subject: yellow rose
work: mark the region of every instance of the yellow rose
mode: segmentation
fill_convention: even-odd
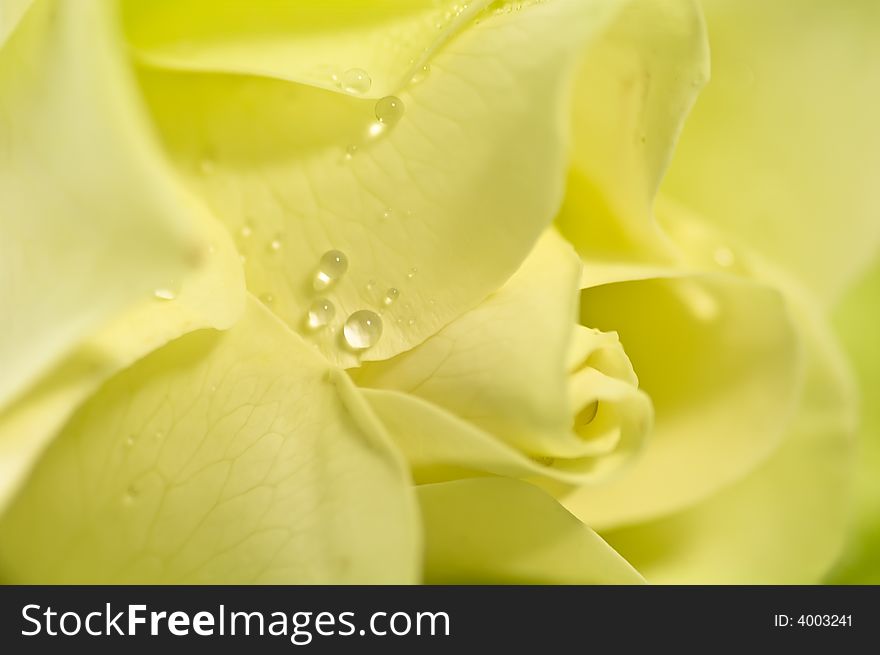
[[[0,301],[9,319],[0,329],[0,578],[15,582],[288,583],[315,582],[801,582],[819,580],[835,560],[845,533],[855,413],[853,383],[827,319],[829,305],[876,252],[875,198],[836,149],[858,156],[869,114],[851,116],[843,136],[794,153],[769,144],[799,143],[837,122],[858,88],[837,77],[856,49],[793,77],[817,35],[850,34],[857,26],[824,24],[828,3],[809,2],[801,42],[778,44],[783,12],[770,11],[747,53],[738,40],[762,5],[707,3],[716,77],[698,103],[657,201],[655,197],[686,114],[708,76],[708,41],[700,9],[687,0],[410,1],[325,3],[17,0],[0,19]],[[845,200],[852,224],[805,235],[800,220],[826,226]],[[826,104],[818,80],[837,85],[839,104]],[[788,123],[793,107],[812,98],[816,107]],[[778,190],[812,184],[813,196]],[[757,224],[773,213],[769,238]]]

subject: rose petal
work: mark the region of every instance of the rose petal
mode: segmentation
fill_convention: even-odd
[[[608,584],[640,584],[642,577],[597,535],[558,505],[549,495],[526,483],[500,478],[487,478],[426,485],[417,488],[426,530],[425,580],[429,583]]]
[[[405,470],[380,433],[358,422],[360,410],[347,404],[351,383],[253,300],[244,319],[228,332],[201,331],[186,336],[157,351],[107,384],[74,418],[48,450],[0,523],[0,568],[7,580],[37,582],[194,583],[415,582],[418,572],[418,539],[416,509]]]

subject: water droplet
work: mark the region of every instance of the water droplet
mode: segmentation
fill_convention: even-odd
[[[727,247],[718,247],[713,254],[714,261],[720,266],[725,267],[730,267],[734,265],[736,259],[735,255],[731,249]]]
[[[386,208],[383,212],[381,217],[385,220],[389,220],[393,217],[394,213],[392,209],[390,208]]]
[[[395,288],[389,288],[386,292],[383,302],[385,306],[389,306],[396,301],[400,294],[399,290]]]
[[[211,385],[210,390],[211,393],[216,393],[218,389],[217,385]]]
[[[247,239],[251,237],[253,233],[253,227],[249,222],[242,225],[239,231],[241,238]]]
[[[199,168],[202,174],[207,175],[213,174],[216,168],[216,164],[215,160],[211,157],[206,156],[201,159],[199,163]]]
[[[139,493],[139,489],[132,483],[127,489],[123,496],[123,504],[127,505],[131,505],[136,499]]]
[[[410,269],[411,270],[407,273],[407,277],[410,281],[411,280],[416,276],[418,272],[417,268],[414,267]]]
[[[345,323],[343,333],[347,343],[353,350],[362,350],[367,349],[375,345],[381,337],[383,327],[381,318],[374,312],[369,310],[359,310],[350,315]]]
[[[344,161],[351,161],[356,153],[358,149],[357,145],[351,144],[346,147],[346,151],[344,157]]]
[[[405,110],[403,102],[398,98],[394,96],[386,96],[377,101],[375,108],[375,113],[377,120],[381,123],[390,127],[396,124],[402,117]]]
[[[134,445],[135,441],[135,435],[129,435],[126,440],[125,442],[126,446],[130,448]]]
[[[365,290],[368,292],[372,292],[375,288],[376,284],[375,280],[370,279],[365,285]]]
[[[346,255],[342,252],[338,250],[331,250],[324,253],[321,257],[314,281],[314,288],[319,291],[327,288],[343,276],[347,270],[348,266],[348,260]]]
[[[308,313],[307,321],[309,328],[315,330],[325,326],[332,320],[335,315],[335,307],[328,299],[320,298],[312,302],[309,308]]]
[[[282,249],[283,243],[280,235],[276,235],[267,245],[267,251],[272,254],[277,253]]]
[[[353,68],[344,72],[340,78],[341,86],[345,92],[353,94],[362,94],[366,93],[370,90],[372,81],[369,75],[365,70],[358,68]]]
[[[410,318],[407,322],[407,325],[410,327],[414,326],[416,324],[416,320],[414,318]]]
[[[425,80],[430,72],[430,64],[426,64],[414,72],[411,78],[411,84],[415,85],[420,83]]]
[[[172,290],[168,288],[158,288],[154,290],[153,294],[155,298],[168,301],[176,299],[176,293]]]
[[[381,122],[372,122],[367,131],[367,138],[372,139],[376,138],[382,134],[389,126],[388,124]]]
[[[264,293],[259,296],[260,301],[265,305],[270,307],[274,305],[275,301],[275,297],[269,293]]]

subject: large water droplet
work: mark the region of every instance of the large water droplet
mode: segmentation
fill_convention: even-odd
[[[350,315],[345,323],[343,331],[346,343],[354,350],[362,350],[367,349],[375,345],[381,337],[383,327],[381,318],[371,310],[359,310]]]
[[[398,98],[394,96],[386,96],[377,101],[375,108],[375,114],[378,121],[384,125],[390,127],[396,124],[402,117],[405,110],[403,102]]]
[[[395,288],[389,288],[386,292],[383,302],[385,306],[389,306],[396,301],[400,294],[399,290]]]
[[[369,75],[365,70],[358,68],[353,68],[344,72],[340,79],[343,90],[348,93],[355,94],[362,94],[366,93],[370,90],[372,81]]]
[[[331,250],[324,253],[319,262],[313,285],[316,290],[324,290],[340,279],[346,273],[348,266],[348,260],[346,255],[342,252],[338,250]]]
[[[327,299],[321,298],[313,301],[309,308],[308,313],[307,321],[309,328],[316,330],[327,325],[332,320],[335,315],[335,306]]]

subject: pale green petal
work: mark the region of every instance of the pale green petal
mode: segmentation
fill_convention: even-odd
[[[312,2],[253,0],[246,2],[218,2],[211,0],[124,0],[123,5],[128,38],[142,59],[153,65],[186,70],[240,72],[270,76],[339,91],[347,70],[354,69],[366,70],[372,82],[362,95],[378,98],[400,89],[452,35],[472,22],[490,0],[462,2],[458,0],[385,0],[378,2],[351,0]]]
[[[589,525],[598,528],[641,521],[689,506],[748,473],[777,447],[796,406],[802,378],[801,353],[788,308],[776,290],[729,276],[707,274],[631,281],[605,285],[585,290],[582,296],[582,323],[602,329],[617,329],[642,385],[655,407],[655,426],[640,458],[619,478],[597,487],[585,487],[564,498],[564,504]]]
[[[704,0],[712,48],[713,79],[702,94],[686,126],[663,190],[702,214],[715,225],[744,240],[772,260],[787,268],[827,300],[834,297],[869,263],[880,242],[880,186],[880,132],[877,128],[876,108],[880,99],[880,4],[872,0],[774,0]]]
[[[89,337],[23,396],[0,413],[0,511],[4,507],[38,455],[79,406],[107,379],[147,353],[188,332],[205,327],[229,328],[244,309],[245,295],[243,274],[234,245],[222,226],[194,206],[192,216],[197,219],[199,238],[209,244],[201,266],[183,279],[175,298],[170,300],[154,299],[144,301]]]
[[[350,382],[254,301],[243,320],[227,332],[202,331],[190,334],[155,352],[108,383],[73,419],[48,450],[0,523],[0,569],[7,580],[32,582],[267,583],[318,582],[413,582],[419,568],[416,509],[406,472],[380,432],[358,422],[359,408],[349,409]]]
[[[394,127],[376,123],[375,102],[277,80],[241,75],[211,75],[145,69],[142,82],[156,120],[183,172],[234,234],[239,235],[250,291],[266,299],[291,327],[304,332],[307,309],[317,296],[312,284],[321,255],[332,248],[343,251],[349,259],[348,273],[325,294],[337,307],[332,326],[309,336],[332,361],[352,367],[360,358],[343,347],[340,324],[355,310],[382,309],[387,289],[398,289],[401,298],[383,313],[384,335],[363,359],[382,360],[412,348],[498,288],[514,272],[559,207],[564,177],[566,141],[560,106],[568,86],[570,64],[582,44],[601,26],[614,3],[556,0],[488,16],[449,41],[431,60],[431,72],[423,82],[397,90],[406,112]],[[372,137],[367,133],[379,124],[381,134]]]
[[[107,12],[112,3],[42,0],[32,6],[0,53],[0,184],[0,307],[4,313],[0,331],[0,407],[8,402],[86,336],[131,304],[149,297],[155,287],[167,285],[184,270],[184,260],[199,246],[186,234],[189,220],[181,204],[180,191],[168,177],[139,111],[135,91],[124,69],[123,52],[116,38],[114,17]]]
[[[425,524],[426,538],[425,578],[427,583],[554,584],[639,584],[643,581],[640,575],[596,534],[557,504],[551,497],[529,484],[507,478],[465,480],[420,486],[418,492]]]
[[[645,524],[602,534],[644,574],[649,583],[802,584],[818,582],[837,557],[847,530],[855,424],[854,389],[842,356],[827,333],[806,318],[800,324],[810,331],[809,373],[802,404],[795,423],[780,449],[763,465],[741,481],[688,510]]]
[[[698,6],[691,0],[637,0],[627,3],[606,32],[589,48],[579,67],[572,111],[573,135],[573,159],[568,191],[557,223],[581,254],[591,261],[613,260],[637,254],[663,262],[666,244],[651,215],[654,196],[667,166],[683,122],[697,94],[708,77],[708,47],[705,28]]]
[[[618,464],[635,450],[650,425],[650,403],[637,387],[637,380],[615,336],[588,330],[575,330],[581,264],[569,245],[554,230],[547,231],[521,267],[500,290],[414,349],[389,360],[367,364],[353,374],[359,385],[405,392],[430,402],[524,453],[562,470],[592,474],[606,467],[596,459],[617,450],[614,460]],[[458,451],[465,446],[443,441],[431,446],[431,456],[441,462],[461,461]],[[432,440],[426,435],[452,429],[459,440],[474,440],[453,428],[439,428],[432,417],[424,420],[424,436],[406,435],[406,439]]]
[[[619,435],[603,442],[595,439],[582,457],[567,459],[529,456],[476,426],[435,405],[410,394],[387,390],[362,389],[361,392],[406,459],[415,483],[424,484],[491,475],[525,479],[542,479],[571,484],[578,484],[604,478],[628,460],[642,443],[625,431],[623,440]]]
[[[835,322],[858,377],[862,393],[860,432],[855,479],[856,503],[856,522],[845,557],[831,579],[832,583],[865,584],[880,584],[880,470],[880,405],[877,401],[877,393],[880,388],[880,342],[877,337],[880,331],[880,266],[879,260],[867,276],[847,294],[843,303],[835,312]]]
[[[34,0],[5,0],[0,6],[0,48],[17,26],[25,13],[33,3]]]

